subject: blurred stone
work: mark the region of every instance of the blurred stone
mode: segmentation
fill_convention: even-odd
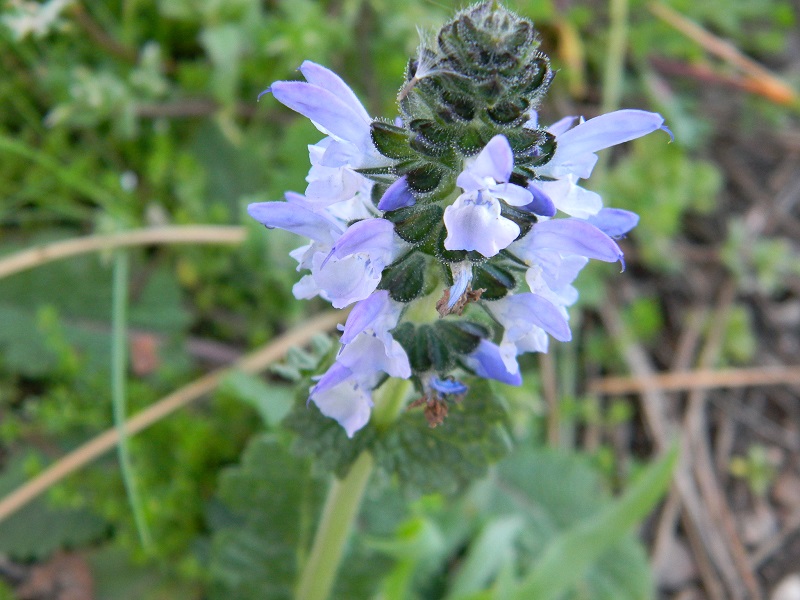
[[[675,591],[683,587],[698,576],[697,568],[685,543],[673,538],[668,548],[663,551],[658,561],[654,566],[655,577],[659,588],[669,591]]]
[[[764,502],[757,502],[752,512],[741,515],[741,526],[743,541],[750,546],[758,545],[766,540],[778,531],[778,521],[774,513],[768,505]]]
[[[49,562],[34,566],[31,570],[28,579],[15,590],[17,600],[94,600],[94,586],[90,570],[85,560],[80,555],[61,552],[57,552]]]
[[[782,506],[791,509],[796,509],[800,508],[800,476],[790,471],[786,471],[779,475],[773,486],[772,493],[774,500]]]
[[[150,374],[157,370],[160,364],[158,352],[159,341],[155,335],[147,333],[133,333],[130,338],[130,346],[131,366],[134,373],[138,376],[145,376]]]
[[[800,574],[796,573],[784,578],[775,588],[770,596],[770,600],[800,600]]]

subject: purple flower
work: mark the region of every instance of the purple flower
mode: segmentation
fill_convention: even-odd
[[[516,239],[520,232],[517,224],[501,215],[501,200],[512,206],[527,206],[535,199],[530,191],[509,182],[513,167],[513,152],[507,139],[502,134],[494,137],[474,159],[467,161],[467,165],[457,179],[457,185],[466,192],[459,196],[453,204],[445,209],[444,221],[448,234],[444,242],[445,248],[449,250],[474,250],[487,257],[494,256]]]
[[[608,262],[615,262],[621,259],[623,255],[618,245],[611,238],[596,227],[583,220],[573,218],[571,219],[554,219],[537,223],[532,228],[528,235],[515,244],[513,251],[521,258],[531,264],[536,264],[541,250],[553,250],[565,255],[576,255]]]
[[[407,176],[402,176],[396,180],[393,184],[389,186],[381,198],[378,204],[378,209],[384,211],[392,211],[401,208],[409,207],[414,205],[416,201],[407,183]]]
[[[500,349],[497,345],[487,340],[481,340],[476,350],[471,354],[464,358],[465,363],[480,377],[494,379],[503,383],[516,386],[521,385],[522,379],[516,361],[514,360],[512,369],[508,367],[503,359]]]
[[[360,334],[369,332],[382,340],[385,346],[391,345],[392,338],[389,332],[397,326],[403,307],[401,303],[392,300],[386,290],[374,291],[368,298],[357,303],[351,311],[342,330],[342,335],[340,340],[342,344],[349,344]]]
[[[309,269],[311,274],[305,276],[294,286],[293,291],[297,298],[309,298],[319,295],[332,303],[334,307],[341,308],[368,297],[378,286],[385,266],[394,260],[402,249],[403,243],[395,234],[391,223],[382,219],[372,218],[361,220],[345,229],[346,220],[333,217],[329,209],[317,209],[299,194],[287,194],[287,203],[275,202],[255,203],[248,206],[248,211],[251,216],[268,227],[276,227],[311,238],[311,243],[290,253],[298,262],[298,269]]]
[[[435,72],[445,80],[472,76],[453,61],[435,46],[424,45],[400,97],[401,118],[394,121],[400,129],[375,138],[387,156],[381,154],[373,143],[371,117],[348,85],[332,71],[306,60],[299,68],[306,81],[277,81],[267,88],[279,102],[310,119],[326,137],[308,148],[311,165],[305,195],[286,193],[286,202],[251,203],[248,214],[268,227],[278,227],[306,238],[307,243],[291,252],[304,274],[292,289],[297,298],[320,296],[337,308],[354,305],[341,330],[341,346],[334,362],[309,391],[309,400],[353,436],[370,418],[375,387],[387,377],[412,378],[424,404],[429,423],[436,426],[445,415],[449,400],[469,392],[454,364],[479,376],[518,386],[522,381],[517,357],[525,352],[547,352],[550,336],[563,342],[571,339],[567,308],[579,298],[573,281],[590,259],[612,262],[623,260],[617,241],[637,224],[639,216],[624,210],[604,208],[601,196],[580,186],[580,180],[590,176],[601,150],[665,128],[661,115],[637,110],[620,110],[585,121],[568,116],[547,128],[557,142],[550,160],[531,171],[515,165],[512,144],[522,127],[538,129],[536,113],[526,125],[504,121],[496,129],[509,135],[495,135],[476,156],[464,158],[460,142],[485,131],[503,116],[477,102],[473,124],[435,122],[430,116],[451,111],[438,92],[421,80]],[[470,301],[483,307],[494,320],[455,322]],[[509,92],[498,101],[532,100],[518,85],[497,86]],[[478,252],[462,260],[452,251]],[[453,175],[459,191],[448,197]],[[513,74],[497,74],[512,83],[518,78]],[[378,200],[374,185],[387,186]],[[450,321],[434,324],[437,312]],[[530,215],[525,226],[518,216],[520,212]],[[482,19],[480,27],[494,27],[489,19]],[[412,206],[420,209],[385,215]],[[515,272],[526,265],[524,280]],[[486,36],[489,54],[493,35]],[[570,218],[554,218],[560,210]],[[489,3],[474,10],[490,11]]]
[[[338,75],[328,69],[310,61],[304,61],[299,69],[308,82],[280,81],[274,83],[258,97],[270,91],[279,102],[310,119],[319,130],[338,141],[350,144],[362,152],[362,156],[370,155],[374,150],[370,137],[370,126],[371,118],[353,92]]]
[[[428,382],[428,387],[440,396],[447,396],[451,395],[460,396],[467,393],[469,388],[461,382],[454,379],[442,379],[433,375]]]
[[[389,333],[398,323],[402,306],[390,299],[386,291],[378,291],[356,305],[347,320],[341,340],[342,347],[335,362],[310,391],[310,400],[315,403],[323,414],[336,420],[344,427],[349,438],[368,422],[372,404],[371,392],[384,372],[394,377],[407,378],[412,375],[407,355],[400,344]]]
[[[552,179],[552,181],[537,181],[535,185],[550,198],[558,209],[571,216],[585,219],[598,213],[603,205],[600,196],[579,186],[577,180],[589,178],[598,158],[596,152],[643,136],[658,130],[663,130],[671,134],[664,124],[664,119],[659,114],[638,110],[620,110],[583,121],[573,127],[576,117],[567,117],[550,126],[547,130],[556,136],[557,147],[553,159],[537,169],[537,175]],[[528,125],[536,126],[536,116]]]
[[[515,356],[527,352],[548,352],[548,333],[560,341],[569,341],[571,337],[566,311],[563,307],[535,293],[523,293],[503,298],[491,303],[489,309],[494,317],[504,327],[504,335],[497,352],[508,372],[513,373],[518,370]]]
[[[617,238],[622,237],[635,227],[639,221],[639,216],[635,213],[623,209],[611,208],[603,208],[596,214],[587,219],[589,223],[596,227],[612,238]]]
[[[324,206],[352,199],[355,195],[362,195],[368,201],[372,183],[354,170],[358,168],[380,166],[389,164],[373,145],[370,135],[371,118],[350,87],[337,75],[328,69],[310,61],[304,61],[299,69],[307,81],[277,81],[261,94],[270,93],[283,104],[310,119],[319,130],[329,136],[317,144],[308,147],[312,166],[307,179],[306,197],[310,202]]]

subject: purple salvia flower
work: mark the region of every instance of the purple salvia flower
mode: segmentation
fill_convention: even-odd
[[[569,341],[571,337],[566,311],[563,307],[535,293],[524,293],[503,298],[490,304],[490,310],[495,319],[504,327],[504,335],[498,350],[500,358],[508,371],[514,373],[517,369],[516,356],[526,352],[548,352],[548,333],[560,341]]]
[[[623,209],[613,208],[604,208],[595,215],[587,219],[588,222],[596,227],[612,238],[619,238],[624,236],[638,224],[639,220],[639,216],[635,213]]]
[[[380,337],[368,330],[354,336],[353,341],[343,346],[335,362],[330,368],[310,390],[309,400],[315,403],[323,414],[337,420],[345,429],[349,438],[368,422],[372,404],[371,391],[378,382],[382,372],[392,376],[406,379],[412,375],[407,355],[400,344],[388,335]]]
[[[412,206],[417,202],[407,184],[407,177],[404,176],[397,179],[393,184],[388,187],[379,202],[377,208],[382,211],[391,211]]]
[[[501,215],[500,199],[512,206],[525,206],[533,202],[533,195],[526,189],[509,182],[513,166],[513,152],[505,136],[498,135],[494,137],[474,159],[467,161],[467,165],[457,179],[457,185],[466,192],[459,196],[453,204],[445,209],[444,221],[448,234],[444,242],[445,248],[449,250],[474,250],[486,257],[494,256],[516,239],[520,232],[517,224]]]
[[[327,137],[308,148],[311,162],[305,195],[287,193],[285,202],[256,203],[247,208],[251,216],[268,227],[278,227],[308,238],[308,242],[290,253],[305,274],[292,289],[297,298],[323,297],[338,308],[355,304],[341,329],[341,346],[335,361],[310,390],[309,398],[323,414],[338,421],[350,438],[369,421],[375,388],[385,377],[412,378],[423,401],[431,425],[441,423],[449,398],[465,395],[469,389],[450,368],[454,363],[479,376],[514,385],[522,383],[517,357],[525,352],[547,352],[550,336],[563,342],[571,339],[567,308],[579,298],[573,281],[590,259],[613,262],[623,259],[616,241],[637,225],[638,216],[628,211],[604,208],[602,198],[579,184],[591,175],[598,151],[665,128],[661,115],[639,110],[620,110],[588,120],[568,117],[551,124],[547,131],[555,138],[555,151],[545,156],[547,144],[521,147],[520,141],[540,127],[535,110],[524,125],[497,112],[492,90],[477,90],[472,121],[434,121],[430,116],[454,110],[421,81],[435,70],[444,79],[472,76],[442,53],[440,47],[423,44],[413,75],[399,96],[402,119],[375,122],[347,84],[331,70],[306,60],[299,69],[306,81],[278,81],[268,88],[277,100],[310,119]],[[497,88],[510,103],[535,106],[538,100],[512,84],[527,66],[519,64],[520,72],[498,75]],[[487,34],[472,41],[491,56],[495,26],[506,19],[474,21]],[[469,303],[479,304],[493,317],[491,328],[483,321],[455,322]],[[474,141],[492,130],[496,133],[475,157],[466,156]],[[419,273],[436,265],[453,273],[449,289],[440,271]],[[515,154],[538,160],[515,165]],[[434,308],[450,322],[436,323]],[[515,271],[527,264],[523,283]],[[454,177],[460,192],[450,195]],[[560,210],[571,218],[554,218]],[[484,2],[475,11],[491,10]],[[439,35],[453,35],[447,27]]]
[[[467,393],[469,388],[461,382],[453,379],[442,379],[433,375],[428,382],[428,386],[437,394],[441,396],[454,395],[459,396]]]
[[[659,114],[638,110],[620,110],[583,121],[573,127],[576,117],[567,117],[550,126],[547,130],[556,136],[557,148],[552,160],[536,170],[538,175],[553,179],[553,181],[539,181],[535,183],[550,198],[558,209],[574,217],[585,219],[598,213],[603,206],[600,196],[579,186],[578,181],[589,177],[597,161],[597,151],[632,140],[658,130],[663,130],[672,135],[664,124],[664,119]],[[537,123],[534,118],[531,123]]]
[[[541,250],[554,250],[566,255],[576,255],[608,262],[616,262],[622,258],[622,253],[618,245],[611,238],[596,227],[583,220],[574,218],[570,219],[553,219],[536,223],[529,234],[515,244],[514,251],[517,255],[533,265],[537,259],[537,252]]]
[[[474,352],[464,358],[466,364],[470,368],[480,377],[494,379],[503,383],[516,386],[521,385],[522,379],[516,361],[514,361],[513,368],[509,369],[504,360],[499,347],[495,344],[487,340],[482,340]]]
[[[340,340],[342,344],[349,344],[361,333],[371,333],[383,341],[385,346],[389,346],[392,340],[390,331],[397,326],[403,307],[401,303],[392,300],[386,290],[378,290],[371,294],[368,298],[357,303],[351,311],[342,330],[342,335]]]

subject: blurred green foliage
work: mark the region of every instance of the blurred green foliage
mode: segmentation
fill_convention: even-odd
[[[430,32],[463,3],[452,0],[212,0],[132,0],[88,3],[51,0],[43,4],[11,1],[0,12],[0,256],[49,241],[162,224],[244,224],[248,238],[238,249],[182,246],[132,250],[130,328],[157,340],[153,366],[129,377],[130,411],[139,411],[215,365],[292,327],[323,303],[293,301],[295,238],[278,230],[267,235],[243,216],[246,203],[280,198],[285,190],[303,191],[308,148],[321,134],[266,95],[256,104],[256,96],[274,80],[292,78],[303,59],[315,60],[338,71],[375,115],[392,116],[406,61],[418,44],[417,28]],[[133,459],[156,547],[148,554],[140,548],[116,462],[109,457],[77,474],[0,526],[0,551],[16,559],[44,558],[56,548],[88,548],[99,598],[260,598],[266,576],[272,598],[288,597],[308,545],[330,470],[343,471],[362,447],[372,447],[383,469],[372,484],[337,594],[358,599],[379,590],[385,598],[506,598],[552,545],[611,502],[607,491],[616,471],[609,448],[561,455],[542,450],[545,426],[536,359],[526,359],[525,385],[517,390],[481,388],[478,405],[455,407],[444,427],[429,431],[420,412],[407,412],[393,434],[369,430],[349,443],[340,428],[305,405],[286,384],[308,381],[309,371],[336,350],[322,337],[263,378],[236,373],[227,378],[210,402],[171,416],[131,440]],[[5,278],[0,283],[0,495],[111,424],[109,370],[111,274],[109,255],[76,257]],[[624,247],[638,270],[680,276],[683,220],[712,212],[723,181],[718,167],[703,158],[716,126],[698,107],[698,93],[682,83],[670,94],[655,93],[649,57],[702,61],[702,51],[648,13],[645,0],[633,0],[624,104],[662,110],[677,136],[675,144],[651,135],[615,157],[601,190],[608,204],[637,211],[643,219]],[[608,39],[604,3],[519,0],[508,5],[536,21],[556,69],[574,68],[558,28],[565,22],[577,30],[588,97],[569,98],[568,78],[559,74],[543,110],[548,122],[561,118],[560,107],[596,102]],[[757,59],[781,49],[795,16],[785,0],[673,0],[669,5],[726,37]],[[644,551],[625,526],[610,532],[564,598],[646,598],[653,592]],[[741,222],[733,221],[721,254],[742,289],[775,294],[800,263],[781,240],[749,240]],[[565,429],[597,424],[610,428],[632,417],[624,401],[601,407],[580,397],[567,375],[562,409]],[[658,300],[642,296],[633,301],[623,315],[633,335],[643,342],[657,341],[666,319]],[[583,362],[620,367],[607,335],[588,327],[579,350],[555,351],[573,373]],[[724,361],[746,363],[755,353],[752,317],[737,305],[726,331]],[[583,307],[600,306],[612,267],[594,264],[581,279]],[[783,117],[759,100],[743,119]],[[221,360],[191,350],[213,340]]]

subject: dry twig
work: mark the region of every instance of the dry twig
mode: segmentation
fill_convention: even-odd
[[[675,392],[713,389],[718,388],[737,388],[776,385],[800,385],[800,366],[771,366],[765,367],[715,370],[711,369],[700,369],[691,371],[662,373],[645,378],[639,377],[607,377],[589,382],[588,389],[590,393],[605,395],[615,395],[641,393],[647,389],[657,389],[664,392]]]
[[[786,105],[797,103],[798,99],[797,92],[788,84],[758,63],[740,52],[734,45],[719,38],[700,26],[664,4],[653,2],[649,6],[652,13],[697,43],[710,53],[715,55],[738,69],[744,74],[745,78],[742,85],[751,91],[778,103]]]
[[[0,278],[54,261],[86,253],[123,247],[165,244],[227,244],[234,245],[242,243],[247,235],[244,227],[203,225],[191,225],[189,226],[172,226],[134,230],[102,235],[97,235],[65,240],[27,249],[0,259]]]

